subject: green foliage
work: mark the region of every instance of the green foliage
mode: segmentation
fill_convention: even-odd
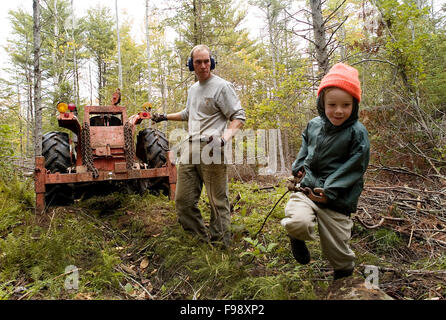
[[[50,209],[43,218],[37,219],[24,205],[27,201],[20,200],[24,195],[18,196],[20,187],[16,186],[9,191],[0,192],[1,201],[7,200],[11,207],[24,208],[16,210],[9,219],[5,214],[6,205],[0,210],[2,226],[0,233],[0,299],[78,299],[84,297],[98,299],[119,299],[139,297],[140,288],[129,277],[142,283],[158,299],[271,299],[275,300],[306,299],[320,299],[331,278],[326,272],[328,263],[322,256],[319,241],[307,242],[312,256],[312,263],[303,266],[296,263],[289,249],[289,240],[280,224],[286,200],[279,204],[256,239],[252,237],[260,228],[266,215],[286,188],[280,186],[275,190],[263,191],[255,184],[232,182],[230,188],[232,200],[237,193],[241,196],[232,216],[233,236],[231,248],[225,249],[203,242],[183,229],[177,222],[174,203],[164,196],[158,197],[148,193],[143,196],[115,193],[105,197],[94,197],[84,201],[73,207]],[[353,235],[353,247],[357,256],[357,264],[383,265],[403,243],[394,231],[384,229],[366,230],[357,225]],[[79,288],[75,290],[65,290],[66,268],[69,264],[79,268]],[[445,260],[443,256],[418,260],[411,268],[444,269]],[[207,196],[203,194],[199,204],[209,220]],[[367,250],[362,250],[359,246],[362,237],[371,237]],[[144,269],[139,265],[144,258],[149,262]]]
[[[10,64],[6,71],[11,78],[0,80],[0,249],[0,298],[15,298],[15,284],[23,282],[27,283],[28,297],[66,297],[70,295],[62,290],[64,268],[68,262],[82,268],[81,292],[93,292],[101,297],[132,293],[133,284],[122,286],[123,275],[115,270],[120,263],[132,263],[127,256],[142,252],[160,263],[149,268],[154,275],[151,280],[161,293],[160,298],[257,298],[276,299],[312,298],[314,293],[307,270],[295,267],[284,230],[280,226],[285,198],[272,214],[259,237],[253,239],[272,206],[287,189],[282,185],[268,192],[260,191],[256,184],[231,183],[232,195],[241,195],[241,200],[233,207],[234,252],[226,252],[197,241],[177,226],[173,203],[166,198],[147,194],[143,197],[118,194],[83,201],[76,207],[82,214],[65,211],[49,211],[46,223],[37,222],[31,211],[34,201],[32,181],[11,173],[15,169],[8,156],[32,154],[32,121],[32,15],[23,9],[8,12],[12,29],[7,48]],[[244,128],[255,129],[279,128],[288,133],[288,145],[297,149],[300,143],[300,134],[309,119],[316,114],[314,89],[318,87],[313,68],[312,45],[296,35],[292,21],[303,17],[283,15],[285,8],[290,9],[291,1],[250,1],[276,22],[256,38],[244,26],[247,10],[246,3],[227,0],[201,1],[199,11],[190,0],[168,2],[175,11],[155,10],[150,18],[152,96],[148,96],[146,45],[134,39],[131,32],[132,22],[121,16],[120,34],[124,83],[121,89],[123,105],[127,105],[129,114],[135,113],[146,100],[152,101],[156,111],[176,112],[184,108],[188,88],[195,79],[183,66],[193,44],[204,43],[210,46],[217,58],[216,74],[234,83],[248,117]],[[347,2],[338,10],[339,1],[324,2],[323,15],[331,18],[328,28],[338,30],[332,39],[333,49],[330,65],[341,60],[359,68],[363,94],[361,119],[369,130],[374,152],[384,164],[391,162],[421,167],[418,153],[405,147],[414,144],[433,164],[428,165],[443,172],[446,152],[443,133],[446,95],[446,48],[444,10],[432,17],[428,6],[416,7],[415,1],[380,0],[372,3],[354,0]],[[42,48],[44,129],[57,127],[54,104],[60,100],[72,101],[78,93],[83,101],[89,100],[89,92],[73,92],[73,79],[89,77],[79,68],[91,60],[95,63],[100,102],[107,105],[118,84],[115,22],[111,9],[103,7],[92,8],[71,27],[70,1],[56,0],[42,3]],[[371,237],[377,253],[384,255],[403,243],[393,231],[380,229],[373,233],[361,229],[359,233]],[[372,253],[359,253],[359,260],[379,263],[381,259]],[[205,192],[199,204],[206,219],[211,215]],[[171,44],[165,40],[169,25],[181,36]],[[317,260],[320,255],[316,243],[311,249]],[[185,125],[169,122],[168,128]],[[78,64],[76,71],[73,58],[75,52]]]
[[[395,231],[386,229],[378,229],[374,234],[374,239],[376,242],[377,253],[381,253],[386,252],[392,249],[392,248],[396,248],[402,243],[401,239]]]
[[[150,39],[152,94],[148,96],[147,46],[131,34],[132,22],[124,12],[120,12],[120,31],[123,73],[122,104],[127,106],[129,115],[135,113],[145,101],[151,101],[158,112],[177,112],[184,108],[188,88],[195,79],[185,68],[185,61],[193,45],[201,42],[210,46],[218,61],[215,73],[234,83],[247,116],[246,128],[280,128],[284,133],[291,154],[296,153],[300,143],[300,134],[309,118],[316,115],[314,89],[318,87],[313,66],[312,44],[298,36],[296,21],[310,19],[301,11],[290,17],[292,1],[246,1],[220,0],[211,2],[183,0],[168,2],[170,9],[154,8],[149,22]],[[401,111],[404,116],[390,119],[389,124],[394,130],[378,128],[373,124],[367,124],[374,135],[382,135],[385,139],[375,141],[381,146],[388,144],[387,131],[391,137],[407,124],[409,133],[403,135],[410,141],[432,139],[424,152],[433,159],[441,159],[441,152],[433,148],[444,145],[440,134],[423,128],[423,132],[415,134],[419,123],[427,122],[428,126],[442,125],[441,120],[444,113],[445,89],[445,40],[444,10],[433,15],[426,4],[414,1],[381,0],[372,3],[354,0],[345,3],[338,9],[339,1],[327,1],[322,8],[331,32],[336,30],[329,47],[333,49],[330,64],[341,61],[353,64],[359,69],[363,92],[361,110],[371,110],[378,106]],[[101,104],[107,104],[118,85],[118,75],[115,19],[110,8],[98,6],[90,8],[84,16],[77,16],[72,29],[71,3],[67,0],[54,0],[42,4],[42,47],[44,130],[57,128],[55,105],[58,100],[72,101],[79,94],[81,106],[95,102],[90,90],[74,92],[74,79],[88,79],[91,74],[97,88]],[[8,81],[2,81],[1,100],[10,114],[6,117],[2,108],[0,123],[9,127],[0,147],[3,153],[3,144],[17,146],[14,154],[32,154],[32,135],[32,62],[32,16],[29,11],[18,9],[8,13],[12,28],[7,47],[10,64],[7,69]],[[246,29],[248,3],[261,11],[266,26],[258,36]],[[175,41],[167,42],[168,27],[173,28],[179,36]],[[166,126],[169,130],[183,125],[171,121]],[[87,62],[94,62],[96,67],[85,73]],[[75,53],[77,63],[76,67],[72,58]],[[268,17],[273,24],[268,27]]]
[[[415,1],[405,1],[401,3],[394,0],[387,0],[385,1],[379,1],[381,9],[383,10],[385,23],[389,26],[390,33],[386,42],[386,48],[389,55],[396,65],[400,68],[400,72],[407,76],[408,85],[414,87],[418,85],[418,80],[425,78],[425,71],[426,63],[423,57],[423,49],[426,43],[432,39],[428,29],[426,30],[426,19],[428,12],[428,7],[421,9],[417,8]]]
[[[289,274],[284,274],[286,275],[258,277],[252,277],[246,278],[239,282],[234,289],[231,298],[238,300],[288,300],[292,299],[307,300],[317,299],[313,286],[309,281],[303,281],[300,277]]]
[[[34,202],[34,193],[31,188],[32,184],[30,180],[14,175],[11,170],[2,170],[2,176],[8,174],[8,178],[4,177],[0,178],[0,235],[2,235],[15,225],[21,223],[20,221],[29,217],[29,208],[33,206]]]
[[[240,257],[247,256],[245,255],[252,256],[257,258],[261,258],[268,254],[271,254],[273,250],[278,244],[276,243],[270,243],[266,246],[261,243],[258,239],[252,239],[249,237],[242,238],[251,245],[252,245],[253,249],[254,250],[245,251],[240,254]]]
[[[0,152],[2,156],[3,157],[7,156],[6,157],[14,155],[14,151],[10,142],[13,138],[13,131],[10,125],[6,124],[0,124]]]
[[[10,233],[4,240],[0,240],[0,250],[2,254],[1,263],[2,261],[1,275],[2,279],[13,279],[17,277],[29,277],[32,281],[31,285],[37,285],[39,281],[52,282],[52,278],[64,273],[65,268],[70,265],[75,265],[79,268],[87,270],[83,279],[85,283],[91,282],[90,288],[94,290],[112,285],[120,277],[111,268],[120,261],[109,249],[101,250],[101,238],[93,232],[92,226],[84,221],[78,221],[74,218],[66,217],[62,218],[54,217],[52,221],[52,229],[47,229],[34,225],[25,226],[18,234]]]
[[[100,228],[96,227],[97,220],[86,214],[84,219],[72,211],[66,212],[62,209],[57,209],[48,214],[49,226],[40,226],[29,210],[30,200],[29,194],[34,192],[23,183],[17,182],[7,186],[1,185],[0,194],[0,202],[9,204],[0,208],[0,282],[6,282],[0,289],[1,297],[6,298],[10,296],[15,288],[5,284],[26,280],[26,298],[34,298],[43,296],[64,296],[69,293],[63,289],[65,277],[61,277],[66,267],[73,264],[80,269],[82,277],[79,290],[95,294],[103,294],[112,288],[117,287],[122,276],[114,267],[122,261],[114,247],[124,243],[119,238],[105,239]]]
[[[108,103],[103,99],[107,97],[105,88],[109,81],[111,66],[115,60],[113,55],[116,49],[116,31],[114,28],[114,21],[109,8],[98,6],[88,10],[86,18],[82,22],[82,29],[84,30],[85,42],[85,46],[92,58],[96,64],[98,72],[98,78],[99,104]]]

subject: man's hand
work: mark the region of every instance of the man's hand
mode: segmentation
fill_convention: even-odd
[[[162,114],[158,113],[154,113],[151,118],[153,121],[157,123],[163,121],[167,121],[167,114],[165,113]]]

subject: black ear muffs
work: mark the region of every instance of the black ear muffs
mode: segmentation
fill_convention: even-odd
[[[189,71],[194,71],[193,61],[191,57],[189,57],[186,65],[189,69]],[[216,62],[215,58],[212,56],[211,55],[210,60],[211,63],[210,70],[214,70],[217,63]]]

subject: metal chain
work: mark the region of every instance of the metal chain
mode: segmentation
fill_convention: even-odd
[[[84,126],[82,132],[81,131],[82,151],[82,155],[83,163],[87,168],[88,171],[92,172],[93,178],[95,178],[99,177],[99,174],[97,168],[95,168],[93,160],[93,156],[91,147],[90,138],[90,127],[88,123],[89,122],[84,122]]]
[[[133,142],[132,128],[128,122],[124,124],[124,146],[126,162],[126,167],[129,171],[133,168],[133,164],[135,157],[135,152]]]

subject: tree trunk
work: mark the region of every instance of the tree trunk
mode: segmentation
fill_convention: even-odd
[[[17,84],[16,82],[17,88],[17,102],[19,118],[19,126],[20,146],[20,158],[23,159],[24,157],[23,138],[23,127],[22,114],[21,95],[19,80],[19,76],[17,71]]]
[[[40,58],[41,37],[40,14],[40,5],[39,0],[33,0],[33,25],[34,47],[34,95],[35,117],[34,140],[34,150],[35,156],[42,156],[42,119],[41,96],[41,81]]]
[[[93,87],[92,82],[91,69],[91,65],[89,61],[88,65],[89,71],[89,77],[90,93],[90,105],[94,104],[93,103],[92,99],[93,95]]]
[[[271,10],[272,3],[270,1],[270,5],[267,8],[267,16],[268,26],[269,38],[271,54],[272,61],[273,81],[273,85],[274,89],[277,89],[276,68],[276,64],[277,60],[276,55],[276,47],[275,42],[276,40],[274,26],[276,25],[277,21],[277,17],[274,12],[274,8]]]
[[[53,33],[54,31],[53,40],[52,60],[53,76],[53,86],[56,88],[58,85],[58,77],[57,75],[58,71],[56,65],[57,61],[56,52],[58,49],[58,35],[59,37],[58,23],[57,0],[53,0],[54,23]],[[57,110],[54,111],[57,112]]]
[[[56,52],[58,52],[58,40],[59,36],[58,19],[57,0],[53,0],[54,25],[53,28],[53,41],[52,60],[53,80],[53,88],[54,92],[53,101],[52,100],[53,105],[57,104],[59,97],[55,95],[60,84],[60,76],[59,67],[57,64],[57,56]],[[56,119],[57,113],[57,109],[53,107],[52,114],[52,119]]]
[[[118,9],[117,0],[115,0],[116,20],[117,41],[118,57],[118,62],[119,82],[119,88],[123,89],[122,73],[122,69],[120,43],[119,20],[118,22]]]
[[[73,46],[73,93],[76,106],[78,106],[79,102],[79,94],[78,75],[77,63],[76,50],[76,45],[74,33],[75,25],[75,17],[73,0],[71,0],[72,25],[71,33]]]
[[[98,99],[99,105],[102,105],[102,87],[104,75],[103,68],[103,64],[101,59],[99,57],[97,61],[99,75],[98,78]]]
[[[326,35],[323,17],[322,15],[321,0],[310,0],[310,4],[311,8],[313,24],[314,34],[314,38],[316,54],[316,58],[318,65],[319,70],[319,74],[320,78],[328,72],[329,64],[328,50],[327,49]]]
[[[267,7],[267,16],[269,36],[271,56],[272,60],[273,80],[273,87],[276,91],[278,87],[277,82],[277,70],[276,72],[277,64],[277,53],[276,46],[277,36],[275,27],[277,26],[278,9],[272,1],[270,1]],[[280,159],[281,167],[281,172],[285,172],[286,168],[285,160],[284,155],[284,150],[282,140],[282,134],[280,128],[277,135],[278,141],[278,150]],[[280,122],[281,124],[280,118],[277,114],[276,118],[278,127],[281,127]],[[277,100],[272,92],[271,97],[273,100]]]
[[[146,25],[145,30],[146,28],[146,35],[147,55],[147,76],[148,80],[147,91],[148,101],[151,101],[151,91],[152,87],[151,74],[151,64],[150,45],[150,41],[149,26],[150,28],[149,21],[149,0],[146,0],[146,13],[145,19]]]
[[[195,46],[199,44],[202,44],[203,38],[203,31],[201,15],[201,0],[193,0],[193,4],[194,24],[194,33],[193,38],[194,43],[193,45]]]
[[[26,131],[26,155],[30,157],[33,150],[33,145],[34,127],[34,123],[33,98],[33,94],[32,71],[30,67],[31,61],[27,61],[25,71],[25,75],[26,81],[25,88],[27,99],[27,105],[26,118],[27,122]],[[26,38],[26,54],[28,60],[32,54],[32,48],[29,47],[28,43],[28,38]]]
[[[161,62],[161,80],[160,78],[161,84],[162,104],[162,111],[163,113],[167,113],[166,93],[166,68],[163,62]],[[165,121],[163,125],[164,132],[167,134],[167,121]]]
[[[148,102],[152,102],[152,83],[151,64],[150,43],[150,34],[149,30],[150,26],[149,21],[149,0],[146,0],[145,24],[146,39],[147,53],[147,82],[148,80],[147,89],[147,100]],[[149,121],[145,122],[143,122],[143,125],[146,129],[147,125],[150,129],[152,126],[152,122],[149,118]]]

